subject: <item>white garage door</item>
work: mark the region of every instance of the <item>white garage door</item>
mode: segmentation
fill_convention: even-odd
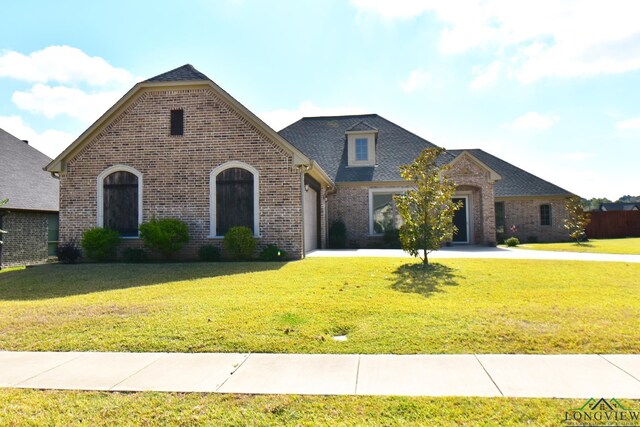
[[[304,219],[305,241],[305,253],[318,248],[317,247],[317,242],[318,238],[317,229],[317,217],[318,213],[317,198],[317,193],[314,189],[309,187],[304,193]]]

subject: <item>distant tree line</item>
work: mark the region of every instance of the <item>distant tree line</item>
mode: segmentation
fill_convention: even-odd
[[[612,201],[607,198],[595,198],[587,199],[583,198],[581,199],[582,205],[585,211],[598,210],[602,203],[632,203],[636,202],[640,203],[640,196],[635,196],[625,195],[616,200],[617,201]]]

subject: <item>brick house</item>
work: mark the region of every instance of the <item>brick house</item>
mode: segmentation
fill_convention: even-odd
[[[2,155],[2,163],[0,167],[0,200],[8,199],[8,202],[0,207],[0,229],[7,231],[0,239],[5,243],[0,246],[0,268],[43,263],[51,256],[55,256],[57,248],[59,181],[42,169],[52,160],[22,140],[0,129],[0,148]]]
[[[276,244],[295,258],[302,258],[307,251],[326,246],[328,226],[336,219],[346,222],[349,240],[360,245],[376,244],[384,230],[399,224],[391,196],[407,186],[399,177],[398,166],[411,162],[422,149],[433,144],[376,115],[305,118],[277,133],[207,77],[188,64],[137,84],[46,168],[60,177],[60,240],[79,239],[84,230],[98,225],[119,230],[127,245],[140,246],[137,227],[151,218],[178,217],[188,224],[192,240],[181,255],[192,258],[200,245],[220,244],[222,236],[232,226],[243,225],[252,229],[260,245]],[[442,160],[452,164],[451,175],[459,189],[456,197],[466,204],[455,220],[460,230],[454,242],[485,244],[496,241],[496,219],[499,227],[515,224],[524,236],[539,236],[540,241],[562,239],[563,200],[571,194],[480,150],[450,150]]]

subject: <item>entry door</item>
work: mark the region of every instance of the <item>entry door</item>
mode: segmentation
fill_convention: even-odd
[[[468,201],[467,197],[455,197],[451,199],[455,202],[461,202],[462,206],[455,213],[453,219],[453,224],[458,228],[457,232],[453,236],[453,242],[460,243],[469,243],[468,211]]]
[[[304,220],[305,242],[305,252],[308,252],[317,249],[318,235],[318,220],[317,191],[310,186],[308,186],[304,192]]]

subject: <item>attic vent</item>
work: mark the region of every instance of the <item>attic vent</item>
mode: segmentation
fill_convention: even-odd
[[[180,109],[171,110],[171,135],[182,136],[184,133],[184,110]]]

